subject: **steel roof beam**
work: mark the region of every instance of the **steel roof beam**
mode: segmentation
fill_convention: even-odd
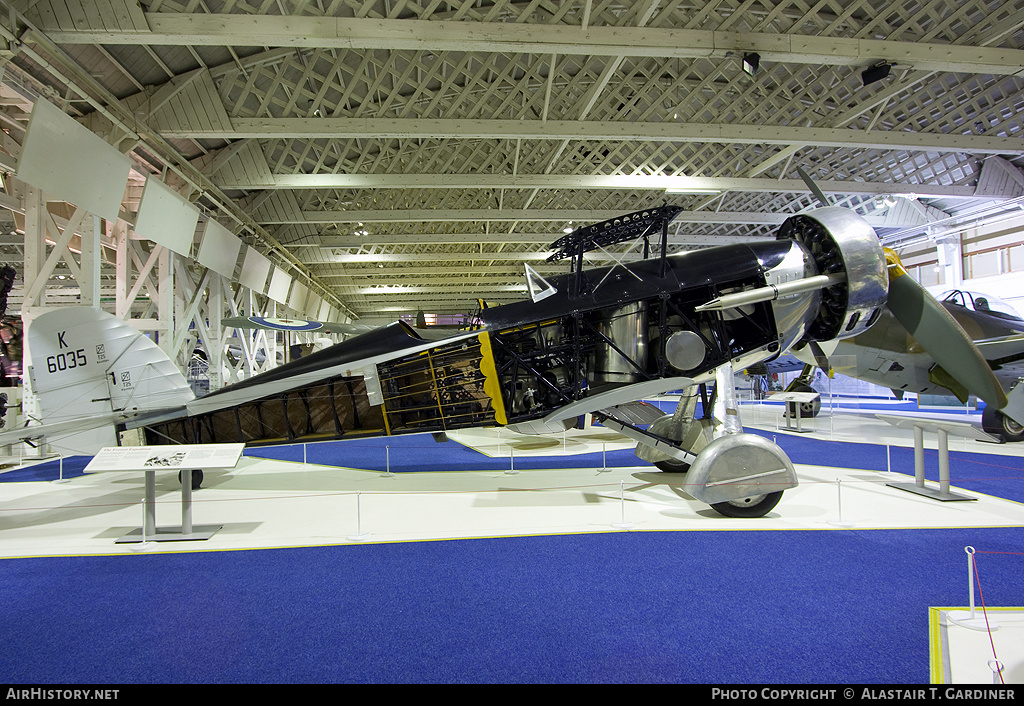
[[[150,32],[130,28],[106,30],[98,19],[94,28],[85,21],[76,29],[48,22],[39,25],[52,41],[62,44],[309,47],[314,48],[420,50],[496,53],[500,52],[602,56],[647,56],[659,58],[724,58],[728,53],[757,52],[763,63],[776,62],[822,65],[867,66],[881,59],[922,70],[1020,76],[1024,70],[1024,51],[1016,49],[820,36],[635,27],[601,26],[582,27],[560,24],[375,19],[371,18],[146,12]]]
[[[222,189],[235,190],[291,189],[488,189],[605,189],[665,191],[676,190],[682,193],[697,193],[730,191],[749,192],[810,193],[806,185],[801,179],[702,177],[623,174],[601,175],[575,175],[544,174],[520,175],[492,174],[277,174],[268,179],[240,180],[224,180],[217,185]],[[845,181],[822,181],[817,184],[823,192],[841,194],[913,195],[928,198],[972,198],[976,195],[974,186],[955,186]],[[985,195],[988,200],[999,197]]]
[[[702,143],[788,145],[845,148],[968,153],[977,154],[1024,154],[1024,139],[956,134],[922,133],[753,125],[610,122],[605,121],[446,119],[373,118],[231,118],[231,130],[208,127],[161,127],[161,134],[169,138],[220,139],[256,138],[333,139],[357,138],[378,139],[406,138],[580,140],[648,141],[672,143]]]

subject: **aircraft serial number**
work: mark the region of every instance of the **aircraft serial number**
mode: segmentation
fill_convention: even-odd
[[[70,370],[87,365],[87,360],[84,348],[49,356],[47,359],[47,366],[48,372],[53,373],[61,371]]]

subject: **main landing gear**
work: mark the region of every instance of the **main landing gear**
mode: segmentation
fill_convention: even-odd
[[[1024,441],[1024,426],[992,407],[986,405],[982,417],[982,426],[985,431],[996,436],[1007,442],[1017,442]]]
[[[723,516],[741,518],[763,517],[780,502],[784,490],[795,487],[798,483],[794,468],[787,455],[773,442],[763,437],[742,432],[731,364],[725,364],[717,371],[715,389],[710,401],[704,389],[700,390],[704,409],[714,411],[701,419],[695,416],[698,385],[683,392],[675,413],[655,420],[643,434],[656,439],[653,443],[638,435],[637,456],[650,462],[665,473],[686,474],[683,489],[695,499],[706,503]]]

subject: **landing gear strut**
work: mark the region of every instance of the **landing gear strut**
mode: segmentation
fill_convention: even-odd
[[[752,518],[764,516],[778,504],[785,489],[796,487],[798,482],[792,463],[783,451],[774,443],[760,436],[742,432],[731,364],[726,362],[716,372],[714,403],[704,400],[705,409],[713,409],[713,419],[698,419],[694,418],[696,390],[692,387],[684,393],[674,415],[661,417],[650,425],[649,432],[633,429],[639,443],[635,455],[652,463],[662,470],[674,473],[687,472],[685,491],[698,501],[707,503],[719,514],[729,517]],[[667,444],[686,453],[693,461],[686,463],[656,448]],[[653,444],[644,438],[644,434],[655,439]]]

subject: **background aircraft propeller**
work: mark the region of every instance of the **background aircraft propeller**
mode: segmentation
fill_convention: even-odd
[[[935,361],[939,369],[932,369],[932,377],[937,381],[946,380],[953,393],[967,401],[964,393],[973,394],[995,408],[1003,408],[1008,402],[1006,395],[987,362],[973,341],[943,306],[921,285],[910,276],[893,251],[887,250],[888,287],[887,307],[895,318]],[[799,175],[824,208],[830,205],[823,193],[804,170],[797,166]]]

